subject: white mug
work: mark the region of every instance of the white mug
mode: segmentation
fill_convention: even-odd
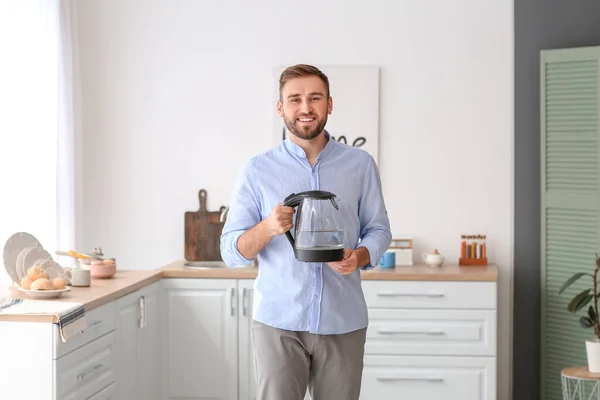
[[[90,270],[87,268],[76,267],[72,268],[68,268],[64,267],[71,282],[71,286],[86,287],[91,285],[91,277]]]

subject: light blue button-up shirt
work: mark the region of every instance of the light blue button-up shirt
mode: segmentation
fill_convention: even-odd
[[[353,249],[361,245],[369,250],[371,263],[362,269],[372,268],[390,245],[392,238],[378,170],[372,156],[365,151],[330,139],[311,168],[303,149],[287,138],[275,147],[250,159],[243,167],[235,183],[227,219],[221,237],[221,254],[224,262],[230,266],[250,264],[251,260],[244,258],[237,249],[237,241],[242,233],[268,217],[277,203],[282,202],[289,194],[312,190],[325,190],[336,194],[343,224],[345,247]],[[254,284],[253,318],[257,321],[281,329],[322,334],[341,334],[366,327],[368,323],[367,309],[362,289],[359,269],[348,275],[339,274],[326,263],[305,263],[295,259],[292,247],[285,235],[278,235],[260,252],[258,274]]]

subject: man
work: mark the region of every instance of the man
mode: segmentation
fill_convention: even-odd
[[[287,127],[287,138],[273,148],[250,159],[243,168],[236,181],[227,219],[221,237],[221,252],[223,260],[230,266],[250,264],[260,253],[259,270],[255,285],[252,332],[257,380],[257,400],[303,400],[308,386],[313,400],[353,400],[359,398],[363,365],[364,346],[368,321],[366,305],[361,287],[360,270],[372,268],[391,243],[391,234],[377,167],[371,155],[365,151],[334,141],[324,128],[333,107],[328,78],[317,68],[307,65],[296,65],[286,69],[280,76],[280,97],[277,103],[277,111]],[[281,206],[287,195],[308,190],[323,190],[332,192],[340,199],[338,203],[344,230],[344,259],[338,262],[322,263],[304,263],[296,260],[291,246],[284,234],[294,227],[295,208]]]

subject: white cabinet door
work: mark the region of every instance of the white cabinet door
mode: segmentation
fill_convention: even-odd
[[[430,309],[486,309],[495,310],[497,306],[497,287],[495,282],[423,281],[384,281],[366,280],[361,282],[368,308]]]
[[[495,359],[490,357],[434,357],[374,356],[365,356],[360,399],[368,400],[375,399],[385,400],[408,399],[431,400],[496,400],[496,387],[495,382],[496,370]]]
[[[160,383],[160,358],[161,354],[160,349],[160,337],[159,304],[160,287],[159,283],[155,283],[140,290],[138,294],[140,299],[140,321],[137,333],[137,342],[136,395],[135,399],[140,400],[161,400]]]
[[[118,315],[116,328],[117,338],[117,353],[118,361],[115,367],[117,372],[117,380],[115,389],[118,399],[145,400],[160,400],[160,343],[159,338],[160,330],[159,321],[158,302],[160,283],[155,283],[118,299],[117,304]]]
[[[165,318],[162,324],[162,351],[163,399],[184,399],[238,400],[238,309],[237,280],[227,279],[177,279],[173,278],[162,281],[163,291],[162,313]]]
[[[54,361],[55,365],[56,400],[75,400],[86,399],[116,381],[115,371],[116,357],[116,335],[113,331]]]
[[[114,400],[116,395],[116,383],[113,383],[99,392],[95,394],[91,397],[86,400]]]
[[[140,315],[139,314],[139,296],[138,292],[134,292],[117,300],[117,314],[116,335],[117,333],[116,345],[117,363],[115,367],[117,375],[116,390],[118,399],[136,399],[137,335]]]
[[[450,356],[495,356],[497,343],[496,336],[496,312],[492,310],[463,309],[459,310],[446,309],[430,310],[404,309],[369,309],[369,325],[367,331],[365,354],[372,355],[427,355]]]
[[[256,383],[254,363],[254,348],[251,335],[253,292],[254,279],[240,279],[238,282],[239,303],[238,301],[239,317],[238,321],[239,333],[238,337],[239,359],[239,400],[255,400],[256,396]]]

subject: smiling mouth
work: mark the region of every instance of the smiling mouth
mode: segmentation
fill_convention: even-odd
[[[300,117],[302,118],[297,118],[297,121],[301,123],[306,124],[314,122],[317,119],[313,117]]]

